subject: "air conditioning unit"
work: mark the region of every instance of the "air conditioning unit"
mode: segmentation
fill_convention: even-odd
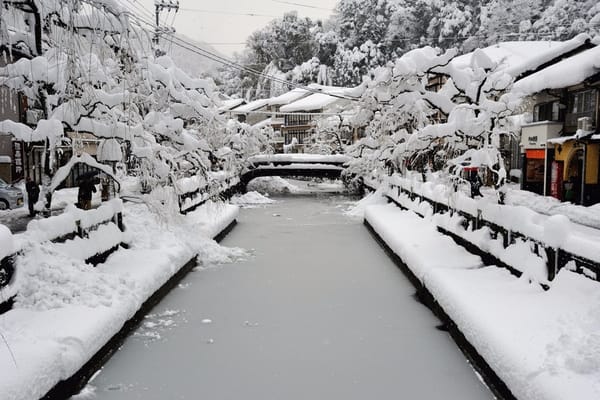
[[[581,117],[577,119],[577,129],[582,131],[585,132],[589,132],[593,131],[593,127],[592,120],[590,117]]]

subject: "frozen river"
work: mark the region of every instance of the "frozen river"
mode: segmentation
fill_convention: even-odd
[[[253,249],[250,257],[232,264],[199,269],[193,272],[159,305],[92,382],[93,399],[248,399],[253,400],[292,399],[420,399],[493,399],[492,395],[479,380],[449,336],[435,328],[439,323],[431,312],[414,299],[414,288],[379,246],[360,221],[347,219],[342,213],[348,206],[348,199],[341,196],[289,196],[270,206],[242,210],[238,225],[224,241],[224,245]]]

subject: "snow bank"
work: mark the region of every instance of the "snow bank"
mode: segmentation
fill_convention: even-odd
[[[275,201],[255,191],[251,191],[241,195],[234,196],[231,200],[231,204],[244,206],[246,205],[269,204],[275,203]]]
[[[303,191],[297,186],[280,177],[260,177],[254,179],[247,184],[247,189],[251,191],[256,191],[262,193],[276,194],[287,193],[299,193]]]
[[[365,213],[365,219],[393,251],[402,258],[417,278],[424,281],[431,270],[438,268],[450,268],[454,269],[477,268],[483,266],[480,258],[469,253],[463,248],[458,246],[452,239],[438,232],[434,225],[425,221],[412,211],[403,211],[393,204],[387,205],[373,205],[366,208]]]
[[[596,311],[600,305],[600,284],[565,270],[559,273],[552,288],[546,292],[495,267],[488,267],[480,270],[437,270],[431,275],[427,286],[438,302],[469,341],[508,386],[516,398],[524,400],[552,400],[567,399],[590,400],[600,398],[600,339],[597,334],[600,327],[600,319]]]
[[[345,215],[350,216],[348,217],[359,219],[363,219],[365,215],[365,211],[368,206],[380,204],[388,204],[388,199],[384,195],[382,190],[378,190],[373,193],[369,193],[352,207],[346,211],[345,210]]]
[[[479,259],[471,255],[448,238],[441,238],[434,223],[391,205],[367,206],[365,218],[388,245],[401,258],[432,294],[438,303],[478,352],[507,385],[516,398],[523,400],[551,400],[568,399],[591,400],[600,398],[600,317],[597,311],[600,307],[600,283],[562,269],[547,292],[538,285],[531,285],[527,279],[515,278],[506,270],[492,266],[482,268]],[[519,248],[512,256],[518,257]]]
[[[5,339],[0,348],[0,398],[4,400],[36,399],[41,397],[58,382],[71,376],[99,350],[131,318],[144,302],[173,276],[186,263],[198,255],[201,261],[224,260],[242,255],[242,250],[223,248],[210,239],[220,232],[236,218],[239,209],[235,206],[210,203],[183,217],[175,224],[167,226],[160,216],[150,212],[144,204],[129,204],[123,210],[129,235],[132,239],[129,249],[121,249],[111,255],[105,263],[93,268],[81,261],[85,254],[73,255],[75,249],[60,245],[31,242],[28,249],[17,259],[17,273],[22,281],[14,309],[4,314],[0,320],[0,331]],[[98,232],[98,242],[115,233],[114,228],[110,227]]]

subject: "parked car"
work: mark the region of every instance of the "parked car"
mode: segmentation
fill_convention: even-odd
[[[12,209],[17,208],[23,206],[24,200],[24,196],[22,191],[18,188],[5,182],[4,180],[0,179],[0,210]]]

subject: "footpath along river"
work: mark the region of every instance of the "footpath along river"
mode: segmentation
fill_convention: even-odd
[[[451,399],[470,400],[493,399],[493,395],[480,381],[448,334],[435,328],[440,323],[429,310],[415,300],[413,287],[380,247],[360,221],[348,218],[343,213],[350,201],[347,196],[321,195],[276,197],[276,204],[241,210],[239,223],[221,244],[251,250],[250,256],[229,264],[198,268],[187,276],[181,284],[163,300],[78,398],[109,399],[225,399],[276,400],[315,399],[320,400],[385,399],[426,400]]]

